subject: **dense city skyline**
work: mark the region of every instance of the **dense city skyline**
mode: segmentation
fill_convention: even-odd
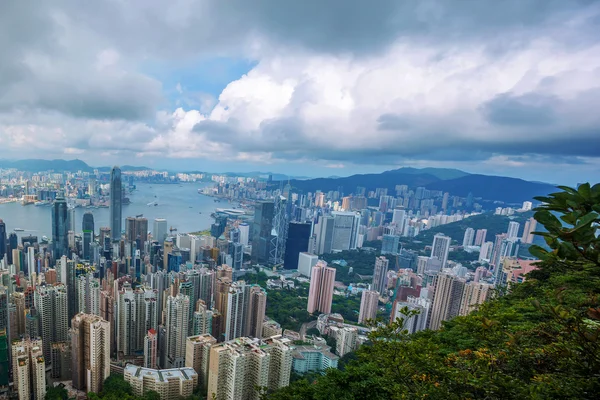
[[[384,170],[403,165],[461,168],[469,172],[519,176],[529,179],[570,183],[592,179],[598,172],[598,116],[591,112],[599,103],[597,23],[600,7],[597,2],[575,1],[514,0],[498,3],[468,2],[459,7],[439,0],[399,2],[384,0],[375,7],[364,1],[299,3],[288,1],[264,1],[251,9],[243,2],[197,1],[79,4],[63,0],[33,7],[26,1],[3,4],[0,12],[4,28],[2,43],[7,55],[0,60],[0,135],[7,157],[82,157],[94,164],[122,165],[128,161],[149,167],[212,170],[273,170],[295,175],[343,175]]]

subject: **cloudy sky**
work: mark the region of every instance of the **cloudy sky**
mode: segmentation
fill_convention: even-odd
[[[35,1],[0,1],[0,158],[80,158],[92,165],[128,164],[185,170],[232,171],[262,170],[309,176],[324,176],[381,171],[402,166],[456,167],[470,172],[503,175],[570,184],[585,180],[598,180],[600,170],[600,1],[560,0],[401,0],[173,0]]]

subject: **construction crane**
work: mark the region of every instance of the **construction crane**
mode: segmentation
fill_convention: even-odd
[[[177,228],[175,228],[171,226],[169,230],[170,233],[172,234],[172,233],[177,231]]]

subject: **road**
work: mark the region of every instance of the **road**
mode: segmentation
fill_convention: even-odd
[[[306,336],[306,331],[309,329],[315,328],[317,324],[317,320],[313,320],[315,321],[306,322],[301,325],[300,331],[299,333],[301,338],[304,338],[305,334]]]

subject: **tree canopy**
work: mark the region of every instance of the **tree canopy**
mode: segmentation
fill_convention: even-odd
[[[511,286],[510,293],[486,303],[470,315],[447,321],[439,331],[425,331],[410,335],[403,328],[403,319],[375,330],[370,336],[370,345],[361,347],[342,370],[331,370],[311,383],[301,379],[267,397],[276,400],[325,399],[528,399],[596,399],[600,391],[600,241],[598,234],[600,207],[600,185],[583,184],[577,188],[559,187],[562,191],[537,199],[543,202],[533,215],[547,232],[540,232],[550,250],[533,245],[530,252],[540,259],[536,270],[529,273],[525,282]]]

